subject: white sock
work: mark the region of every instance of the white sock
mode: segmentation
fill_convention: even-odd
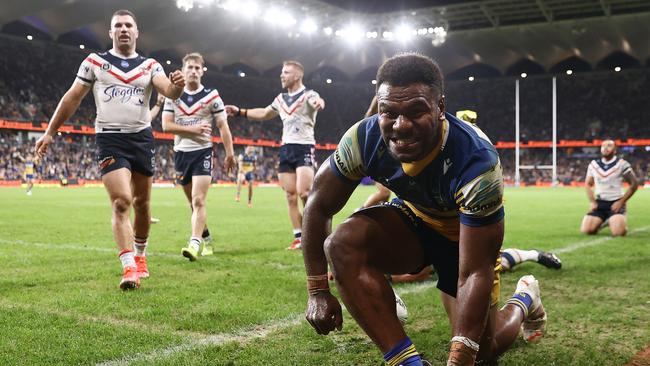
[[[136,266],[134,258],[134,254],[133,250],[127,249],[125,249],[119,253],[119,257],[122,264],[122,268],[130,267],[134,267]]]
[[[536,250],[529,250],[511,249],[507,249],[503,252],[510,254],[515,260],[517,264],[528,261],[533,261],[537,262],[540,253]]]
[[[191,237],[189,242],[189,246],[194,249],[198,252],[200,249],[201,243],[201,239],[196,237]]]
[[[140,238],[134,237],[134,241],[135,255],[138,256],[146,256],[146,250],[148,243],[148,239],[146,238]]]

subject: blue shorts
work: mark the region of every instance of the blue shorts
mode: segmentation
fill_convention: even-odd
[[[112,171],[122,168],[128,169],[149,177],[153,176],[155,164],[155,152],[154,137],[151,128],[147,128],[137,133],[100,133],[96,134],[96,140],[98,152],[97,158],[102,176]]]
[[[280,147],[279,160],[280,160],[278,173],[282,173],[295,172],[297,168],[302,166],[315,167],[315,150],[314,145],[306,144],[285,144]]]
[[[612,204],[617,201],[612,201],[600,200],[596,199],[597,206],[596,210],[590,211],[587,215],[601,218],[604,221],[610,217],[616,214],[626,214],[626,205],[623,205],[621,209],[617,212],[613,212],[611,209]]]
[[[187,152],[177,151],[175,154],[174,159],[177,183],[181,185],[186,185],[192,182],[192,176],[212,176],[212,147],[198,150]]]
[[[252,171],[250,172],[245,173],[245,180],[250,182],[250,181],[254,180],[254,176]]]
[[[33,174],[26,174],[25,176],[26,180],[32,180],[34,176]]]

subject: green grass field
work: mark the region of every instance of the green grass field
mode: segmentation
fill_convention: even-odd
[[[234,188],[212,188],[208,197],[209,226],[216,239],[216,255],[190,264],[180,253],[189,233],[189,209],[180,189],[153,189],[152,213],[162,221],[151,228],[149,253],[150,279],[144,280],[141,290],[124,293],[118,289],[120,267],[110,228],[110,207],[103,188],[37,188],[30,198],[21,189],[0,188],[0,365],[382,365],[381,354],[346,313],[343,331],[319,337],[302,318],[307,298],[301,253],[284,250],[292,239],[283,194],[278,188],[257,188],[253,209],[234,201]],[[529,345],[520,340],[501,360],[500,365],[623,365],[650,341],[650,191],[641,189],[628,205],[630,236],[623,238],[609,238],[607,229],[595,237],[582,236],[577,230],[588,205],[583,189],[561,188],[555,189],[513,188],[506,190],[506,247],[559,250],[564,269],[555,272],[530,262],[503,276],[501,300],[507,299],[520,275],[532,273],[540,280],[543,301],[549,315],[548,334],[540,343]],[[410,309],[406,331],[424,356],[439,366],[445,362],[451,333],[433,282],[395,286]],[[338,221],[360,204],[373,188],[358,189]]]

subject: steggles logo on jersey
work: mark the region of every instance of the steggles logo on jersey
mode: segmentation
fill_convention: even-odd
[[[130,101],[132,97],[137,97],[144,96],[144,89],[137,87],[122,86],[116,85],[111,85],[104,90],[104,94],[108,97],[103,102],[109,102],[114,99],[119,98],[121,103],[126,103]],[[135,104],[140,104],[139,102]]]

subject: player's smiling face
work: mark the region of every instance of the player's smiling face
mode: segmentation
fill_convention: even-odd
[[[402,162],[412,162],[422,159],[436,146],[438,126],[444,118],[444,99],[439,92],[421,83],[412,84],[408,86],[392,86],[384,82],[377,91],[379,114],[379,123],[382,136],[392,156]]]
[[[188,83],[193,83],[200,84],[204,72],[203,69],[203,65],[197,61],[192,59],[188,59],[184,64],[182,69],[185,78]]]
[[[116,48],[130,48],[135,49],[135,42],[139,35],[136,23],[130,15],[115,15],[111,21],[111,27],[108,34],[113,41],[113,46]]]

